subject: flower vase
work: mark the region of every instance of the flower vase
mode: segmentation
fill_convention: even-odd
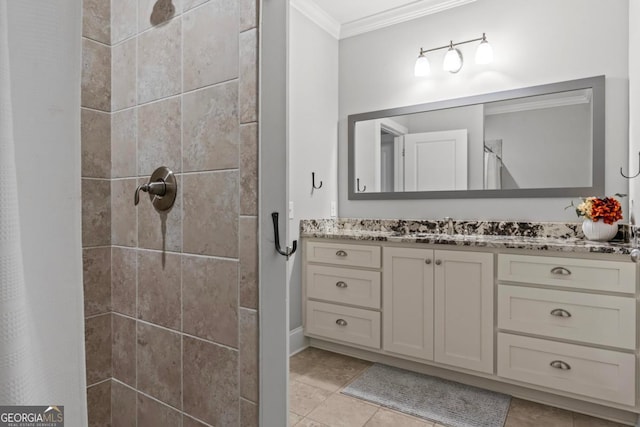
[[[614,238],[618,231],[618,225],[616,221],[612,224],[608,224],[601,220],[595,222],[589,219],[585,219],[582,225],[582,229],[586,238],[586,239],[594,241],[608,241]]]

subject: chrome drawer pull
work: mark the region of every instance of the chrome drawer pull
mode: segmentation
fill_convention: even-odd
[[[566,276],[571,275],[571,271],[566,268],[562,267],[555,267],[551,269],[551,274]]]
[[[551,311],[550,314],[551,315],[559,317],[565,317],[567,318],[573,316],[569,312],[563,309],[555,309]]]
[[[342,257],[346,257],[347,255],[347,253],[343,250],[339,250],[336,252],[336,256]]]
[[[348,322],[343,319],[338,319],[337,321],[336,319],[336,324],[340,326],[347,326]]]
[[[348,287],[347,283],[344,282],[344,281],[340,281],[336,283],[336,287],[341,288],[346,288]]]
[[[559,360],[555,360],[550,363],[550,365],[551,367],[562,370],[570,370],[571,368],[571,366],[567,363]]]

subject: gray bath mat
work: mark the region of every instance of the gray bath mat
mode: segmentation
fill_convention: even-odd
[[[452,427],[503,427],[510,403],[510,396],[438,378],[380,364],[374,364],[342,391],[344,394],[372,402],[385,407]]]

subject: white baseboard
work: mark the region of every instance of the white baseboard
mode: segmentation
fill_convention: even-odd
[[[289,342],[289,355],[292,356],[301,351],[305,349],[309,346],[309,339],[304,336],[302,326],[290,331]]]

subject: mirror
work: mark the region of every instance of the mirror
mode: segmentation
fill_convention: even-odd
[[[483,198],[490,197],[569,197],[603,193],[604,187],[604,76],[595,77],[438,102],[348,116],[349,172],[349,199]]]

